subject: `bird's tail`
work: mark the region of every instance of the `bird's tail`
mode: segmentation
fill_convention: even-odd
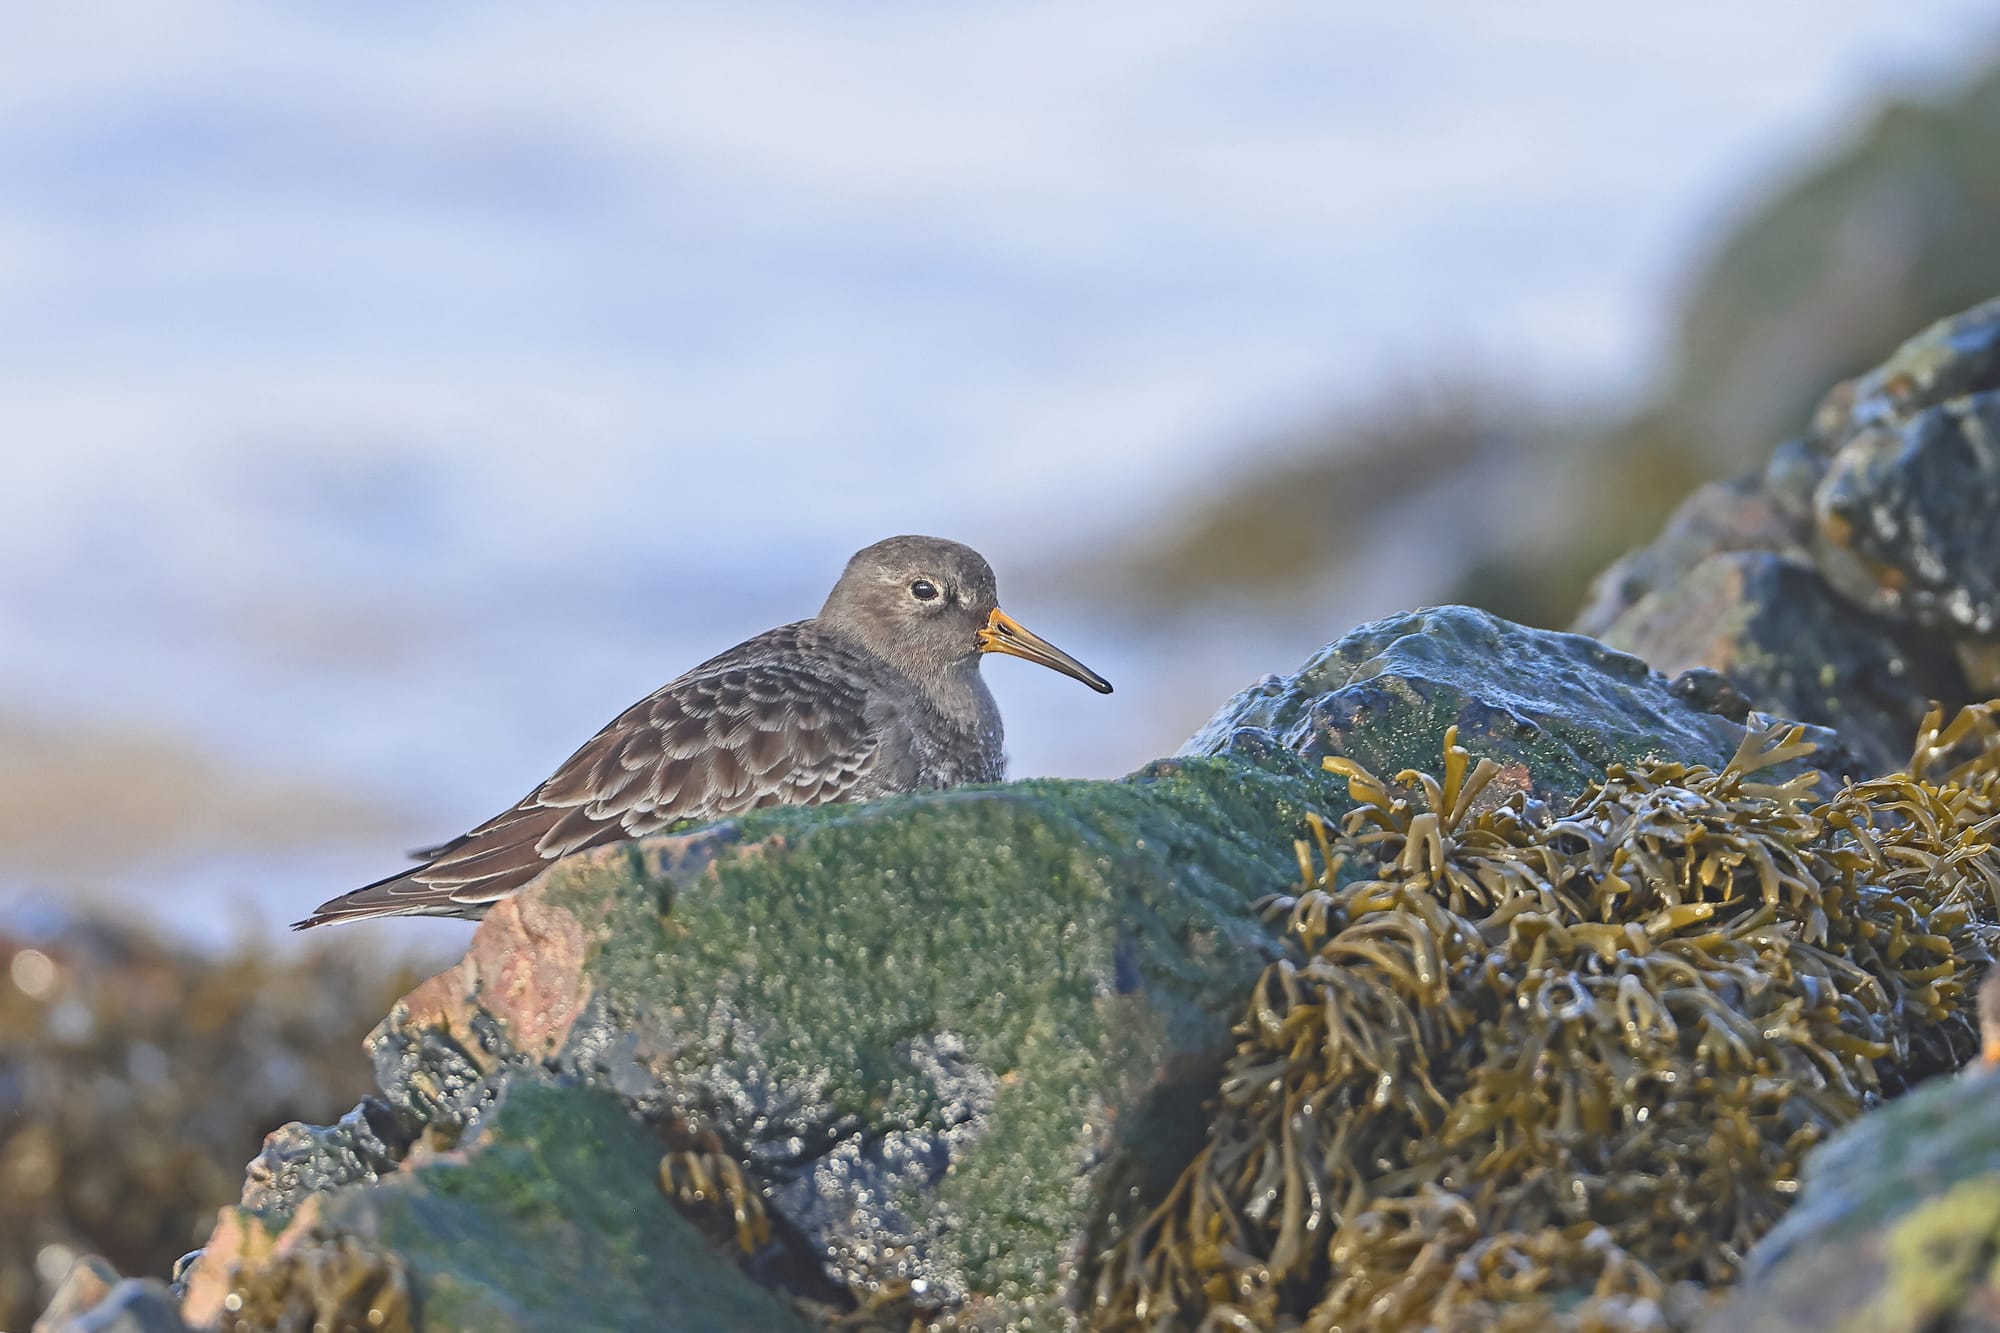
[[[452,884],[429,884],[417,878],[425,867],[390,876],[322,903],[307,918],[293,923],[291,929],[298,931],[326,924],[383,917],[419,915],[476,919],[484,914],[491,902],[467,902],[454,897]]]

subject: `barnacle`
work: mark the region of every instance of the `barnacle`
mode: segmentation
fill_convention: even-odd
[[[1336,827],[1309,819],[1298,888],[1261,905],[1288,948],[1259,978],[1243,1011],[1206,1146],[1155,1210],[1100,1259],[1092,1325],[1104,1329],[1685,1328],[1790,1201],[1804,1152],[1878,1099],[1978,1051],[1972,983],[1990,955],[2000,914],[2000,704],[1926,717],[1908,770],[1815,799],[1816,772],[1772,781],[1771,770],[1811,751],[1798,727],[1752,733],[1720,770],[1656,760],[1615,768],[1559,818],[1518,794],[1484,802],[1498,767],[1444,737],[1441,776],[1406,770],[1387,782],[1347,759],[1326,759],[1355,802]]]

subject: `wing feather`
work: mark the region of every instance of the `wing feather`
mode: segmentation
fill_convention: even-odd
[[[654,833],[682,820],[711,820],[774,804],[821,804],[853,799],[882,760],[884,717],[872,704],[852,652],[821,637],[809,622],[773,631],[678,678],[627,710],[574,753],[555,773],[520,802],[462,836],[422,852],[427,863],[325,903],[298,928],[329,921],[387,914],[480,915],[487,905],[530,882],[556,859],[599,845]]]

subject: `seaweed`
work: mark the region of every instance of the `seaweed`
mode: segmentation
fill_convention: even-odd
[[[348,1234],[325,1233],[315,1224],[319,1206],[314,1199],[301,1211],[301,1224],[280,1237],[264,1237],[251,1247],[259,1262],[235,1265],[227,1278],[229,1289],[215,1327],[222,1333],[250,1333],[261,1330],[304,1333],[409,1333],[418,1323],[410,1279],[401,1261],[391,1251]]]
[[[762,1198],[736,1158],[722,1151],[688,1149],[666,1153],[658,1164],[662,1191],[679,1206],[684,1214],[699,1222],[711,1214],[728,1220],[735,1246],[748,1255],[771,1240],[771,1225]]]
[[[1789,724],[1751,733],[1720,770],[1656,760],[1615,767],[1560,817],[1518,793],[1496,802],[1488,789],[1500,767],[1443,737],[1441,775],[1406,770],[1385,781],[1344,757],[1326,759],[1356,804],[1335,826],[1310,817],[1296,889],[1261,905],[1287,945],[1250,992],[1219,1092],[1207,1144],[1152,1213],[1100,1258],[1091,1322],[1103,1330],[1441,1328],[1659,1329],[1687,1327],[1793,1198],[1805,1152],[1879,1100],[1979,1052],[1973,984],[1991,956],[1999,907],[2000,704],[1925,717],[1908,770],[1814,799],[1815,771],[1778,782],[1770,772],[1812,750]]]
[[[320,1118],[359,1099],[373,1084],[360,1046],[371,1021],[424,974],[406,961],[366,957],[343,941],[299,951],[273,951],[248,938],[228,951],[196,954],[136,922],[48,905],[19,905],[0,916],[0,1260],[0,1328],[26,1328],[77,1256],[95,1251],[124,1273],[166,1273],[176,1256],[202,1243],[220,1208],[243,1191],[243,1162],[271,1126],[302,1117]]]

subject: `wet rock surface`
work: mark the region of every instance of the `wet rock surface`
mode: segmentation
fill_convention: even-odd
[[[1904,345],[1877,369],[1830,392],[1806,435],[1778,448],[1761,474],[1697,491],[1654,543],[1620,560],[1601,575],[1575,627],[1671,672],[1699,664],[1722,672],[1761,709],[1835,728],[1869,772],[1890,771],[1906,757],[1897,741],[1933,699],[1954,706],[2000,692],[1995,640],[2000,630],[2000,300],[1942,322]]]
[[[1263,754],[1282,749],[1315,761],[1338,754],[1380,773],[1421,766],[1434,760],[1438,738],[1455,725],[1464,744],[1504,766],[1490,799],[1528,788],[1543,800],[1573,796],[1612,764],[1665,755],[1716,766],[1727,760],[1742,738],[1742,726],[1700,704],[1638,658],[1581,635],[1529,629],[1467,607],[1440,607],[1393,617],[1361,627],[1317,654],[1291,677],[1271,676],[1229,701],[1183,750],[1183,754]],[[1834,748],[1834,737],[1822,731],[1814,737],[1824,751]]]
[[[2000,300],[1930,329],[1856,384],[1852,406],[1813,496],[1813,514],[1824,569],[1842,593],[1888,617],[1947,632],[1988,635],[2000,628]]]
[[[1649,595],[1606,637],[1671,675],[1701,668],[1718,669],[1745,699],[1836,730],[1869,772],[1888,771],[1907,757],[1908,742],[1931,699],[1964,699],[1967,689],[1955,657],[1925,636],[1871,614],[1840,598],[1811,566],[1792,557],[1768,551],[1722,552],[1697,563],[1675,582]]]

